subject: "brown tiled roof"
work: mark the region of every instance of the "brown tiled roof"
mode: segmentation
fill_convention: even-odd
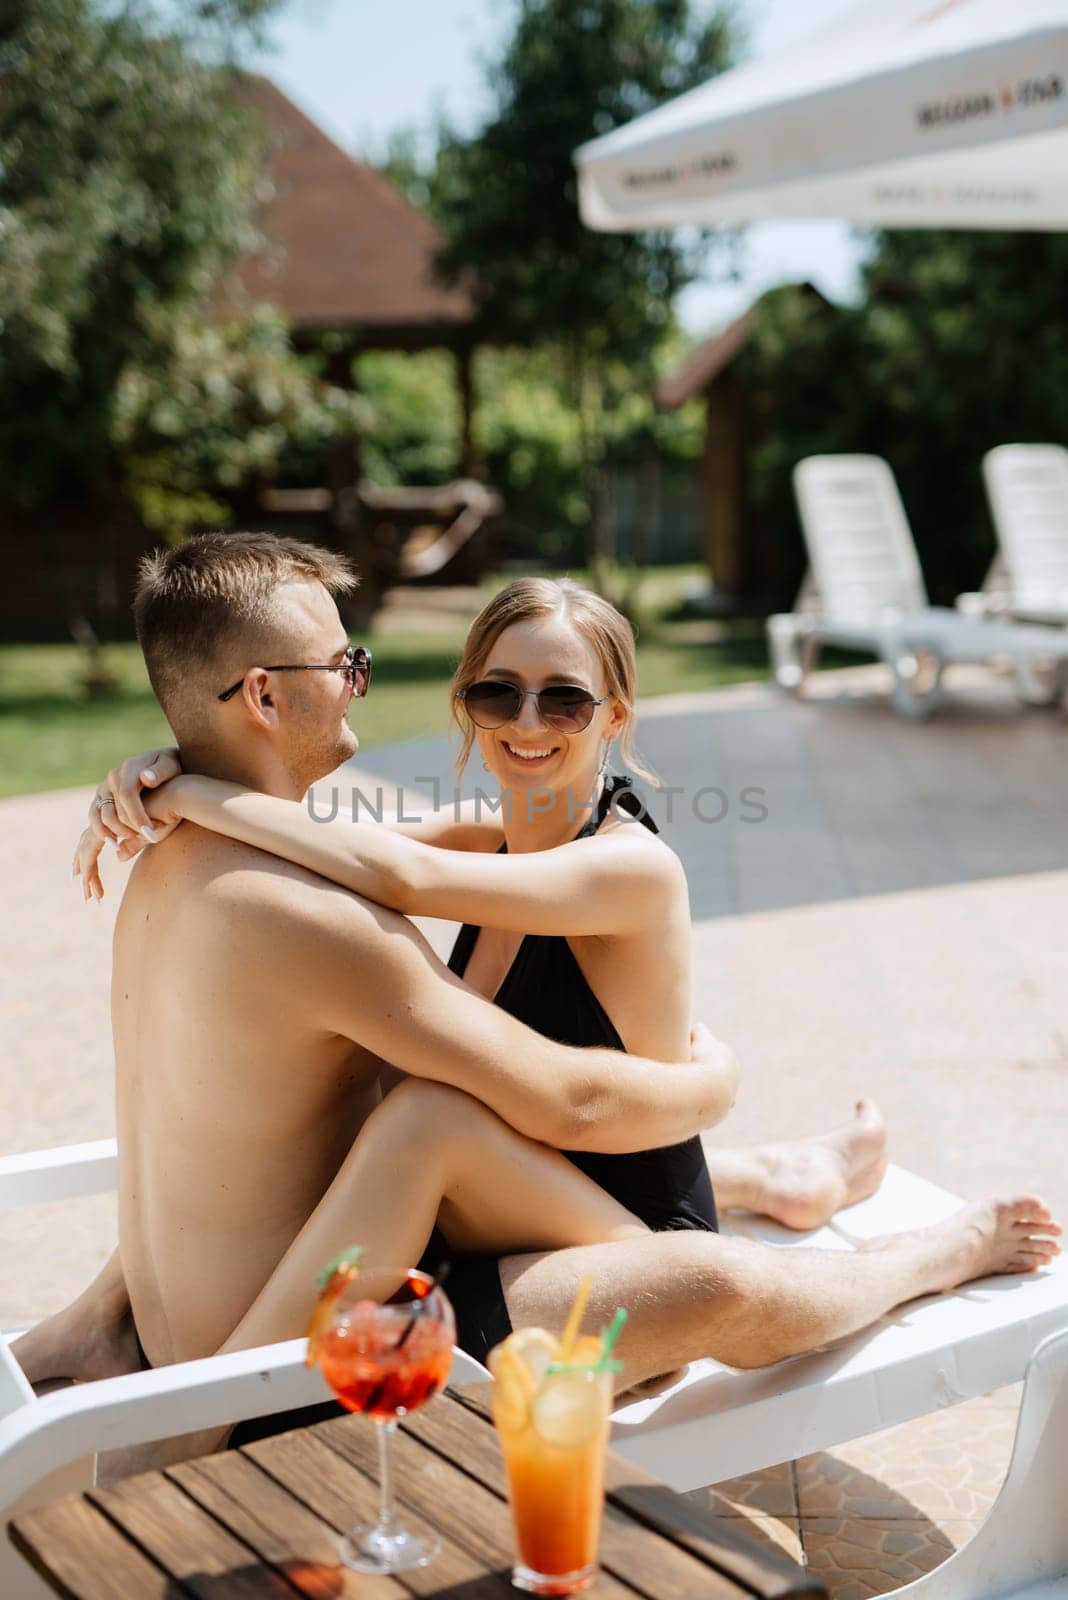
[[[697,347],[680,367],[657,383],[654,390],[654,403],[665,409],[675,409],[708,390],[713,383],[737,358],[745,344],[752,327],[754,310],[766,296],[761,295],[750,308],[726,328]],[[805,293],[816,297],[826,305],[826,299],[814,285],[806,282],[798,286]],[[780,291],[773,289],[765,293],[773,295]]]
[[[353,328],[402,342],[417,342],[420,335],[455,332],[474,319],[476,307],[470,282],[449,288],[435,279],[434,260],[444,241],[436,228],[386,177],[346,154],[269,80],[249,76],[241,81],[238,94],[264,117],[272,147],[267,163],[268,195],[258,220],[270,248],[239,262],[219,297],[228,311],[244,298],[275,303],[298,329]]]
[[[705,392],[722,371],[732,363],[744,345],[751,326],[752,313],[750,309],[720,333],[707,340],[697,348],[677,370],[659,381],[654,390],[655,403],[665,409],[676,409],[695,396]]]

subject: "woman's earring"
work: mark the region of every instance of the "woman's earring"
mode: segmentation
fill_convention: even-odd
[[[599,770],[599,776],[603,778],[607,772],[612,748],[612,741],[609,740],[604,743],[603,747],[602,758]]]
[[[482,762],[483,770],[488,773],[492,770],[491,769],[487,760],[484,756]]]

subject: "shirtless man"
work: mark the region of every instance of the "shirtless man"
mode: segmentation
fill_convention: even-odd
[[[694,1063],[667,1066],[610,1052],[568,1049],[532,1033],[448,974],[410,923],[290,864],[188,824],[140,859],[127,888],[116,931],[113,994],[119,1144],[121,1269],[145,1355],[154,1365],[301,1333],[311,1305],[271,1293],[277,1266],[340,1177],[357,1132],[379,1105],[382,1061],[470,1094],[526,1136],[563,1149],[637,1150],[679,1140],[721,1119],[733,1100],[738,1072],[730,1052],[706,1037]],[[671,1233],[510,1257],[500,1271],[512,1324],[559,1323],[584,1273],[594,1278],[591,1320],[606,1319],[620,1302],[632,1311],[623,1354],[632,1384],[709,1354],[740,1368],[767,1364],[860,1328],[904,1300],[997,1270],[1032,1270],[1055,1254],[1058,1229],[1041,1200],[1028,1196],[967,1206],[947,1224],[886,1239],[858,1253],[773,1249],[708,1233]],[[138,594],[139,633],[157,694],[177,735],[187,769],[293,799],[355,751],[346,716],[353,686],[343,667],[347,643],[332,596],[350,582],[340,559],[287,540],[214,535],[153,558]],[[47,1365],[47,1334],[38,1334],[32,1355],[38,1370]],[[402,1174],[393,1204],[405,1204]]]

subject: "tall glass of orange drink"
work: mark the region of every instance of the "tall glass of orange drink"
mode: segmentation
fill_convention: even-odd
[[[494,1416],[505,1465],[517,1547],[512,1581],[518,1588],[543,1596],[569,1595],[589,1586],[598,1575],[598,1556],[604,1500],[605,1457],[613,1390],[612,1372],[603,1362],[600,1339],[580,1339],[565,1353],[554,1336],[541,1329],[521,1329],[490,1354],[490,1366],[495,1378]]]

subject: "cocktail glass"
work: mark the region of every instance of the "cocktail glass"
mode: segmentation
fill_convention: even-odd
[[[415,1269],[362,1270],[337,1294],[327,1323],[315,1334],[314,1357],[330,1387],[345,1408],[372,1417],[378,1431],[380,1507],[377,1521],[353,1526],[340,1543],[341,1562],[360,1572],[388,1574],[426,1565],[440,1549],[440,1540],[433,1534],[418,1534],[402,1526],[397,1519],[392,1470],[392,1440],[400,1419],[425,1404],[448,1380],[455,1337],[454,1315],[447,1297],[428,1275]]]
[[[612,1373],[599,1362],[600,1342],[584,1339],[568,1360],[557,1363],[541,1330],[523,1330],[512,1347],[500,1346],[489,1361],[495,1377],[494,1416],[505,1464],[518,1556],[512,1575],[515,1587],[543,1596],[570,1595],[589,1586],[596,1578],[604,1496],[605,1456],[613,1391]],[[523,1334],[540,1333],[540,1340],[524,1341]]]

